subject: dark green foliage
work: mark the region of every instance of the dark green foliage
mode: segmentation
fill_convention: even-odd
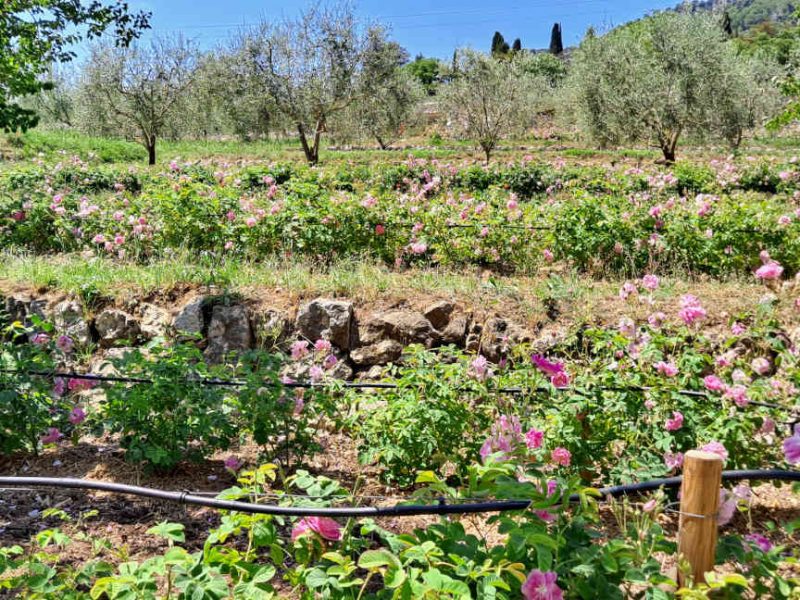
[[[675,187],[683,194],[712,193],[716,191],[716,187],[715,174],[707,167],[687,162],[678,162],[673,166],[672,173],[677,180]]]
[[[742,32],[764,23],[784,23],[790,20],[799,4],[794,0],[730,0],[726,5],[723,15],[723,29],[730,35],[734,32]],[[719,3],[715,0],[696,0],[691,5],[691,11],[714,10]],[[682,10],[685,5],[680,3],[675,9]],[[726,16],[730,29],[724,27]]]
[[[491,54],[494,56],[501,56],[509,53],[510,47],[500,32],[496,31],[492,39],[491,46]]]
[[[551,39],[549,48],[549,52],[555,55],[559,55],[563,52],[563,48],[562,29],[560,23],[554,23],[551,33]]]
[[[720,25],[722,29],[729,37],[733,37],[734,33],[730,16],[729,11],[725,10],[722,16]]]
[[[106,5],[98,0],[83,2],[79,0],[6,0],[0,8],[0,128],[8,132],[28,129],[37,125],[38,117],[35,112],[19,105],[16,99],[52,89],[52,83],[41,80],[53,62],[68,62],[76,56],[70,47],[85,38],[97,38],[109,29],[113,29],[118,45],[127,45],[138,36],[140,30],[149,27],[149,13],[131,13],[126,2]]]

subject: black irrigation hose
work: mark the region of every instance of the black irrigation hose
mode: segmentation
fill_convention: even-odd
[[[143,378],[64,372],[34,371],[21,371],[14,369],[0,369],[0,373],[13,374],[24,374],[32,376],[52,378],[74,379],[101,382],[121,383],[154,384],[154,380]],[[527,388],[519,387],[507,387],[487,390],[490,392],[513,395],[522,395],[527,393],[560,392],[572,392],[585,396],[589,395],[588,391],[575,388],[559,387],[550,388],[546,387]],[[398,389],[398,384],[375,382],[345,382],[341,385],[346,389],[381,389],[385,390]],[[243,387],[247,383],[243,381],[199,378],[195,380],[187,379],[186,381],[201,385],[227,387]],[[596,386],[602,390],[622,392],[629,391],[639,392],[662,391],[657,388],[646,386]],[[311,389],[316,388],[327,388],[326,384],[309,382],[289,382],[276,384],[283,387]],[[669,390],[684,396],[711,399],[715,398],[704,391],[680,389],[682,390]],[[782,406],[777,404],[750,400],[749,404],[768,408],[788,410],[796,410],[798,407]],[[266,381],[265,386],[271,385]]]
[[[23,371],[12,369],[0,369],[0,373],[15,374],[24,374],[41,377],[71,379],[100,382],[117,383],[154,384],[154,380],[143,378],[89,374],[83,374],[71,372]],[[519,395],[534,393],[557,392],[573,392],[588,398],[589,392],[575,388],[555,388],[539,387],[535,388],[507,387],[491,389],[487,391],[500,394]],[[345,382],[341,385],[346,389],[364,389],[387,390],[398,389],[398,384],[375,382]],[[200,385],[226,387],[243,387],[247,383],[242,381],[200,378],[196,380],[186,380]],[[603,386],[598,389],[621,392],[630,391],[639,392],[660,391],[656,388],[645,386]],[[277,384],[290,389],[300,388],[304,389],[325,388],[326,384],[309,382],[288,382]],[[749,404],[768,408],[795,411],[797,407],[782,406],[777,404],[750,400]],[[675,390],[678,394],[690,397],[714,398],[705,392],[693,390]],[[795,425],[800,422],[794,420],[786,423],[792,431]]]
[[[0,477],[0,486],[15,487],[49,487],[73,489],[83,489],[129,495],[223,510],[229,510],[249,513],[301,517],[318,516],[347,518],[370,517],[398,517],[422,515],[472,514],[524,510],[530,506],[530,502],[525,500],[512,500],[494,501],[466,504],[448,504],[442,499],[435,505],[398,505],[387,507],[334,508],[328,507],[291,507],[207,498],[185,492],[177,492],[115,483],[69,478],[29,477]],[[625,485],[602,488],[597,490],[603,498],[624,496],[656,490],[660,488],[676,488],[681,485],[682,477],[678,476]],[[723,481],[759,480],[800,481],[800,471],[772,470],[739,470],[722,472]],[[579,500],[578,495],[571,495],[569,501],[574,502]]]

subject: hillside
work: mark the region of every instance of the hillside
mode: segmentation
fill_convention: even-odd
[[[692,3],[696,9],[707,10],[718,9],[722,6],[726,7],[731,19],[732,28],[736,31],[741,32],[761,23],[769,21],[782,22],[788,20],[800,4],[792,0],[732,0],[728,1],[712,0],[700,0]]]

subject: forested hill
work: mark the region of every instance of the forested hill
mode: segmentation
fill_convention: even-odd
[[[733,30],[739,32],[745,31],[761,23],[770,21],[781,22],[788,20],[800,5],[800,1],[796,0],[730,0],[726,2],[720,2],[720,0],[696,0],[691,4],[697,9],[704,9],[711,10],[715,8],[725,7],[730,17]]]

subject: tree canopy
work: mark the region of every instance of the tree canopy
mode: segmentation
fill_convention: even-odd
[[[96,38],[111,28],[118,45],[125,46],[138,36],[142,29],[149,27],[149,12],[130,12],[127,2],[108,3],[97,0],[86,2],[79,0],[4,0],[0,8],[0,127],[6,131],[26,130],[36,125],[39,119],[35,110],[21,106],[20,99],[52,88],[53,84],[45,77],[55,62],[68,62],[74,58],[73,44],[87,38]]]

